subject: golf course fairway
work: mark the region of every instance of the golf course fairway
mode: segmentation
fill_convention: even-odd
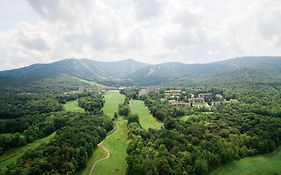
[[[103,147],[99,146],[97,150],[101,149],[105,150],[106,154],[102,157],[103,160],[98,162],[93,169],[92,174],[97,175],[124,175],[126,174],[127,164],[126,160],[127,154],[127,121],[123,119],[118,119],[115,124],[114,132],[107,137],[102,143]]]
[[[145,129],[148,130],[148,128],[157,129],[161,129],[159,128],[163,127],[163,123],[162,123],[158,121],[152,115],[147,107],[142,100],[131,100],[130,102],[130,106],[132,113],[136,114],[138,115],[141,126]]]
[[[91,157],[88,161],[87,166],[81,171],[76,174],[83,175],[126,175],[127,164],[126,160],[127,154],[127,140],[128,134],[127,125],[127,121],[121,118],[116,119],[114,124],[114,128],[103,141],[99,144],[97,149],[96,149]],[[118,112],[118,105],[124,102],[125,96],[121,94],[117,91],[110,91],[104,94],[105,102],[103,110],[105,113],[111,117],[113,117],[115,112]]]
[[[107,92],[106,92],[104,96],[105,100],[105,103],[103,109],[102,109],[104,113],[111,117],[112,119],[113,117],[115,112],[118,113],[118,108],[119,104],[122,104],[124,102],[125,98],[126,97],[118,92],[120,91],[109,91]]]
[[[262,175],[266,175],[281,174],[281,148],[280,146],[277,150],[272,153],[260,155],[244,158],[240,160],[229,163],[230,164],[223,165],[212,171],[211,171],[210,175]]]
[[[65,110],[71,112],[85,112],[85,110],[78,105],[78,99],[76,100],[69,101],[67,102],[63,105]]]

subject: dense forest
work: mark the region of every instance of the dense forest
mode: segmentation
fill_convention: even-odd
[[[214,100],[205,102],[210,104],[210,108],[188,106],[184,107],[174,106],[168,101],[173,98],[165,95],[165,88],[156,93],[152,91],[145,96],[138,96],[139,88],[128,88],[121,91],[126,97],[123,103],[119,105],[118,109],[113,118],[117,118],[117,114],[128,120],[128,155],[126,159],[128,164],[127,174],[141,175],[146,174],[172,175],[177,174],[192,174],[205,175],[221,165],[249,156],[271,152],[281,145],[281,89],[277,86],[271,87],[247,88],[182,88],[183,93],[175,97],[180,101],[187,102],[190,96],[197,96],[204,91],[213,94],[209,97]],[[109,131],[113,129],[113,120],[101,112],[105,102],[102,92],[84,92],[71,91],[61,92],[31,93],[27,92],[17,93],[10,92],[2,93],[0,97],[0,155],[12,149],[18,148],[55,133],[55,137],[51,141],[25,153],[16,162],[0,170],[0,174],[6,175],[27,174],[72,174],[82,169],[98,144],[104,139]],[[131,99],[138,99],[142,100],[156,119],[164,123],[164,128],[156,130],[152,129],[147,130],[143,129],[139,121],[139,116],[132,113],[129,104]],[[63,104],[77,99],[79,106],[83,108],[86,112],[65,112]],[[224,101],[215,99],[215,94],[220,94],[224,97]],[[237,103],[223,103],[232,99],[236,99]],[[190,116],[185,120],[181,120],[185,116]]]
[[[226,104],[218,103],[212,106],[211,112],[206,115],[199,109],[186,108],[182,109],[172,106],[168,103],[160,100],[163,94],[151,94],[144,99],[152,114],[159,120],[164,122],[165,129],[144,131],[135,116],[130,120],[128,125],[129,131],[129,144],[127,161],[128,163],[128,174],[203,174],[207,174],[213,169],[223,164],[249,156],[271,152],[281,144],[281,137],[280,98],[281,92],[276,89],[238,89],[232,90],[228,89],[223,91],[224,95],[228,98],[237,98],[240,103],[230,104]],[[190,114],[197,114],[186,121],[180,120],[181,116]]]
[[[93,114],[97,114],[101,113],[101,110],[104,104],[104,100],[102,94],[96,93],[88,97],[85,97],[79,98],[78,102],[79,106],[83,108],[87,111]]]
[[[82,92],[80,93],[58,93],[36,94],[24,93],[20,94],[14,93],[8,93],[2,96],[0,101],[1,109],[0,138],[0,155],[11,149],[23,146],[36,140],[55,133],[55,137],[47,144],[43,144],[34,150],[27,151],[15,164],[11,164],[7,167],[0,170],[0,174],[57,174],[68,174],[76,172],[85,166],[88,159],[92,154],[98,143],[104,139],[108,131],[113,130],[113,122],[109,117],[103,114],[101,110],[104,103],[103,95],[96,92]],[[65,112],[63,109],[62,104],[70,100],[79,99],[79,105],[84,108],[87,112],[83,113]],[[3,106],[7,106],[5,109]]]
[[[93,150],[101,140],[105,137],[107,132],[113,128],[112,121],[102,115],[100,116],[93,116],[89,114],[76,114],[69,119],[63,128],[57,131],[55,138],[51,142],[46,145],[43,145],[37,149],[26,153],[17,164],[8,168],[5,173],[8,174],[35,174],[33,175],[42,174],[68,174],[73,173],[85,166],[89,157],[91,156]]]

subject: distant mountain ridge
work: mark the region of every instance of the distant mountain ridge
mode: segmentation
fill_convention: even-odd
[[[36,64],[22,68],[0,72],[0,77],[5,78],[10,78],[22,80],[39,80],[47,78],[54,78],[63,75],[80,78],[86,80],[102,83],[115,85],[168,85],[180,85],[184,86],[193,85],[222,84],[222,85],[242,83],[264,83],[281,82],[281,57],[239,57],[239,58],[204,64],[186,64],[174,62],[152,65],[135,61],[131,59],[112,62],[104,62],[87,59],[67,59],[48,64]]]
[[[249,78],[248,80],[242,79],[247,72],[255,72],[254,75],[258,75],[261,74],[261,76],[253,77],[254,81],[259,77],[264,77],[266,71],[272,75],[275,79],[281,76],[281,57],[242,57],[238,58],[211,63],[203,64],[193,64],[171,63],[166,63],[155,65],[141,69],[141,70],[130,75],[130,78],[133,83],[131,84],[161,84],[165,83],[176,84],[184,84],[188,85],[193,84],[201,84],[205,82],[209,82],[216,81],[217,78],[220,77],[226,81],[232,81],[233,79],[237,79],[241,81],[247,81],[251,79]],[[225,79],[224,76],[228,76],[229,80]],[[238,72],[241,78],[237,77],[238,76]]]
[[[29,66],[17,69],[9,70],[0,72],[0,76],[4,77],[23,78],[28,78],[37,79],[55,77],[64,74],[73,76],[93,81],[106,80],[111,80],[123,78],[149,65],[147,64],[138,62],[131,59],[113,62],[106,62],[96,61],[88,59],[78,59],[70,58],[72,59],[67,59],[48,64],[36,64]]]

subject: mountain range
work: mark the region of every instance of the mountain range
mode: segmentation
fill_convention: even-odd
[[[17,69],[9,70],[0,72],[0,80],[7,80],[4,82],[11,82],[8,80],[19,81],[29,83],[31,82],[57,78],[62,76],[66,77],[73,78],[110,85],[138,85],[142,86],[147,85],[179,85],[183,86],[214,85],[232,85],[252,83],[277,83],[281,82],[281,57],[240,57],[223,61],[204,64],[185,64],[176,62],[172,62],[154,65],[138,62],[132,59],[113,62],[104,62],[87,59],[67,59],[48,64],[36,64]]]

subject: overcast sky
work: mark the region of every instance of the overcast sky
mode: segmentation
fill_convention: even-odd
[[[281,0],[152,0],[0,0],[0,70],[10,69],[36,63],[46,63],[67,58],[89,58],[104,61],[120,60],[129,58],[148,63],[158,63],[172,61],[188,63],[206,63],[241,56],[281,55]]]

